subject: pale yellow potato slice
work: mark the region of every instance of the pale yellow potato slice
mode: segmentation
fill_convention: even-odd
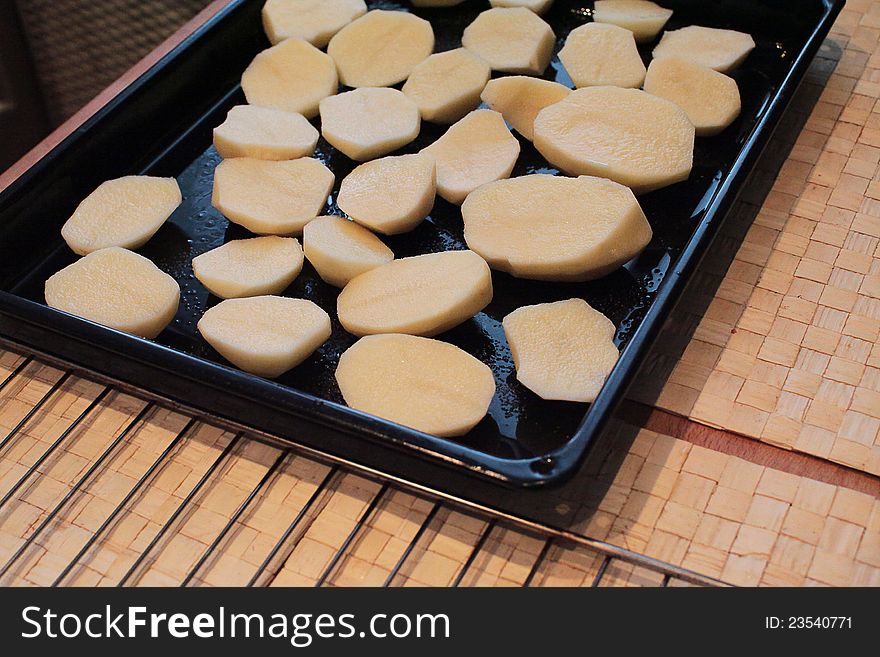
[[[303,115],[276,109],[251,105],[239,105],[230,110],[224,123],[214,129],[213,138],[215,148],[223,158],[247,157],[266,160],[288,160],[313,155],[320,134]]]
[[[403,93],[413,100],[418,107],[423,120],[440,123],[452,124],[480,105],[480,95],[489,80],[491,73],[489,66],[481,59],[464,48],[460,48],[430,56],[415,67],[402,89]]]
[[[437,172],[437,193],[450,203],[461,204],[469,193],[481,185],[510,176],[520,152],[520,144],[507,127],[501,114],[492,110],[475,110],[450,127],[443,136],[422,151],[435,157]]]
[[[385,333],[403,333],[426,336],[432,336],[450,329],[471,318],[483,309],[492,299],[491,272],[486,262],[473,251],[450,251],[398,259],[356,277],[344,288],[338,298],[337,307],[340,322],[348,332],[358,336]]]
[[[304,227],[303,244],[305,255],[323,280],[331,285],[342,288],[354,277],[394,260],[394,254],[387,246],[367,229],[345,218],[336,216],[323,216],[312,221]]]
[[[336,63],[340,79],[344,85],[352,87],[386,87],[404,81],[415,67],[434,51],[434,32],[429,22],[410,13],[400,11],[372,10],[339,31],[330,41],[327,52]]]
[[[323,136],[328,142],[350,158],[361,162],[381,156],[404,146],[414,140],[418,135],[421,123],[419,111],[415,103],[400,91],[388,88],[360,88],[322,100],[320,108]]]
[[[297,38],[305,40],[322,49],[338,31],[355,19],[365,14],[367,10],[364,0],[266,0],[262,10],[262,17],[264,29],[271,43],[276,44],[288,38]]]
[[[490,81],[483,90],[481,98],[492,109],[501,113],[505,121],[524,137],[531,140],[534,133],[534,120],[543,108],[556,103],[567,97],[571,90],[563,85],[555,82],[527,76],[505,76]]]
[[[596,279],[615,270],[641,252],[651,240],[652,230],[630,188],[606,179],[592,177],[568,178],[546,174],[532,174],[487,184],[470,194],[462,207],[465,239],[469,247],[484,258],[492,268],[523,278],[557,281],[583,281]]]
[[[683,59],[725,73],[737,68],[747,57],[755,47],[755,43],[751,35],[739,31],[698,26],[688,26],[678,30],[666,31],[653,52],[654,59],[671,58]]]
[[[300,235],[305,224],[320,214],[324,208],[335,180],[333,173],[317,159],[303,158],[287,161],[268,161],[249,158],[236,158],[222,161],[215,171],[212,204],[231,221],[257,234]]]
[[[421,153],[381,158],[358,166],[342,181],[337,199],[337,206],[356,222],[376,232],[388,235],[403,233],[412,230],[428,216],[434,204],[436,192],[436,168],[434,158],[428,154]]]
[[[490,0],[490,5],[493,7],[524,7],[538,14],[541,14],[548,10],[553,3],[553,0]]]
[[[704,66],[680,59],[665,58],[651,61],[645,81],[644,90],[649,93],[666,99],[681,107],[694,125],[697,136],[711,136],[717,134],[729,126],[739,115],[741,108],[740,94],[736,81],[724,74]]]
[[[338,79],[335,63],[330,57],[307,42],[299,39],[288,39],[258,54],[242,75],[241,85],[248,103],[302,114],[309,119],[315,117],[321,100],[336,93],[338,89]]]
[[[524,7],[495,8],[482,12],[464,31],[461,44],[487,62],[493,70],[510,73],[540,75],[545,71],[550,61],[555,41],[555,36],[550,26],[532,11]]]
[[[535,121],[534,144],[549,162],[572,175],[591,175],[608,178],[632,188],[637,195],[687,179],[693,164],[694,127],[683,110],[671,102],[639,90],[613,87],[589,87],[574,91],[564,100],[541,111]]]
[[[311,301],[275,296],[259,296],[247,298],[226,300],[206,311],[198,323],[198,329],[204,339],[227,360],[244,371],[267,378],[276,378],[300,364],[324,343],[331,336],[331,323],[328,314]]]
[[[486,414],[496,389],[494,378],[489,367],[456,346],[438,340],[408,335],[392,334],[363,337],[341,356],[336,372],[336,379],[344,399],[350,407],[419,431],[442,437],[461,436],[471,430]]]
[[[214,295],[224,299],[247,297],[280,293],[292,283],[302,270],[304,260],[302,248],[297,239],[274,236],[264,236],[255,238],[230,241],[222,246],[195,257],[192,262],[193,271],[197,279]]]
[[[641,87],[645,77],[646,69],[639,54],[632,32],[615,25],[594,22],[577,27],[568,36],[564,46],[559,53],[559,58],[576,87],[603,86],[607,85],[631,88]]]
[[[51,307],[112,328],[149,339],[154,338],[166,328],[176,314],[180,299],[180,289],[176,281],[146,258],[124,248],[108,247],[91,253],[51,276],[45,283],[45,297],[47,304]]]
[[[182,201],[181,191],[175,179],[144,176],[127,176],[105,182],[83,200],[62,227],[61,234],[66,243],[75,253],[82,255],[113,246],[136,249],[145,244],[167,220]]]
[[[637,42],[641,43],[653,40],[662,29],[673,13],[673,10],[662,7],[649,0],[596,0],[594,4],[593,17],[594,22],[613,24],[632,31]]]
[[[619,357],[619,352],[613,341],[616,329],[610,320],[581,299],[571,299],[563,301],[522,307],[503,318],[503,327],[513,356],[518,381],[543,399],[593,403]]]

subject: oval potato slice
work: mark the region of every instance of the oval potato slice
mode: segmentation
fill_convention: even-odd
[[[510,176],[520,152],[520,144],[507,127],[501,114],[492,110],[475,110],[450,127],[442,137],[421,151],[432,156],[436,160],[438,194],[450,203],[461,204],[469,193],[481,185]]]
[[[348,332],[358,336],[385,333],[403,333],[426,336],[432,336],[446,331],[471,318],[483,309],[492,299],[491,273],[486,262],[473,251],[449,251],[399,259],[355,277],[342,291],[337,300],[337,306],[340,322]]]
[[[684,110],[695,127],[696,136],[711,136],[717,134],[729,126],[739,115],[741,108],[740,94],[736,81],[724,74],[704,66],[683,60],[671,58],[655,59],[650,64],[645,82],[644,91],[673,102]]]
[[[254,105],[242,105],[231,108],[223,124],[214,129],[213,140],[215,148],[223,158],[247,157],[268,160],[289,160],[312,155],[315,150],[319,136],[318,132],[303,115]]]
[[[484,61],[464,48],[460,48],[431,55],[415,67],[402,89],[403,93],[415,102],[423,120],[440,123],[452,124],[480,105],[480,95],[490,78],[491,70]]]
[[[593,17],[594,22],[613,24],[632,31],[637,42],[641,43],[653,40],[662,29],[673,13],[673,10],[662,7],[648,0],[596,0],[594,4]]]
[[[632,188],[637,195],[687,179],[693,165],[694,127],[683,110],[669,101],[638,90],[613,87],[589,87],[574,91],[565,99],[542,110],[534,122],[534,145],[549,162],[571,175],[590,175],[608,178]]]
[[[62,228],[61,235],[70,248],[79,255],[85,255],[98,250],[114,246],[130,249],[136,249],[145,244],[167,220],[182,201],[180,189],[175,179],[144,176],[128,176],[105,182],[83,200]]]
[[[641,252],[651,240],[652,230],[631,189],[606,179],[590,177],[568,178],[544,174],[532,174],[488,184],[470,194],[462,207],[465,238],[469,247],[484,258],[492,268],[510,273],[516,277],[552,281],[584,281],[596,279],[618,268]]]
[[[321,102],[320,110],[323,136],[328,142],[350,158],[361,162],[381,156],[404,146],[414,140],[418,135],[421,123],[419,111],[415,103],[398,90],[387,88],[360,88],[328,98]]]
[[[344,85],[352,87],[387,87],[403,81],[409,76],[414,67],[430,55],[434,47],[434,32],[429,22],[408,12],[383,10],[371,10],[339,31],[330,41],[327,52],[336,63],[340,79]]]
[[[301,272],[304,260],[302,248],[297,239],[272,236],[265,236],[250,239],[234,240],[194,258],[192,264],[195,276],[212,294],[224,299],[246,297],[279,293],[286,289]]]
[[[514,359],[517,379],[526,387],[544,399],[592,403],[619,358],[619,352],[613,341],[616,328],[610,320],[581,299],[569,300],[523,307],[503,318],[503,327]]]
[[[505,76],[488,81],[481,95],[481,99],[492,109],[501,113],[503,117],[516,131],[529,140],[533,139],[535,118],[543,108],[556,103],[567,97],[571,90],[563,85],[555,82],[527,76]]]
[[[683,59],[725,73],[737,68],[747,57],[755,47],[755,43],[751,35],[739,31],[698,26],[688,26],[678,30],[666,31],[653,52],[654,59],[671,58]]]
[[[267,0],[262,9],[262,18],[265,31],[270,42],[274,45],[288,38],[299,38],[307,41],[316,47],[323,48],[338,31],[355,19],[365,14],[367,10],[364,0]]]
[[[496,389],[493,373],[485,364],[453,345],[436,340],[408,335],[393,334],[363,337],[341,356],[336,372],[336,379],[344,399],[351,408],[427,433],[443,437],[461,436],[471,430],[486,414]]]
[[[507,73],[541,75],[549,64],[555,41],[555,36],[551,27],[532,11],[523,7],[495,8],[484,11],[465,29],[462,38],[462,45],[473,52],[487,62],[493,70]]]
[[[231,221],[257,234],[299,235],[306,224],[320,214],[326,203],[335,180],[333,173],[317,159],[303,158],[287,161],[268,161],[249,158],[237,158],[222,161],[215,170],[212,204]]]
[[[176,281],[143,256],[119,247],[108,247],[91,253],[51,276],[45,283],[45,297],[47,304],[51,307],[124,332],[151,339],[163,331],[176,315],[180,299],[180,289]]]
[[[307,42],[299,39],[288,39],[258,54],[242,75],[241,85],[248,103],[301,114],[310,119],[317,115],[320,100],[337,92],[339,83],[335,63],[330,57]]]
[[[553,4],[553,0],[490,0],[490,5],[493,7],[524,7],[538,14],[542,14]]]
[[[388,235],[403,233],[412,230],[428,216],[434,204],[436,192],[436,168],[434,158],[424,153],[381,158],[358,166],[342,181],[337,200],[337,206],[358,223],[376,232]]]
[[[305,255],[323,280],[329,284],[340,288],[345,286],[354,277],[394,260],[394,254],[386,245],[368,230],[345,218],[336,216],[322,216],[305,225],[303,240]]]
[[[251,298],[226,300],[206,311],[198,324],[198,330],[206,341],[226,359],[244,371],[268,378],[276,378],[304,361],[331,336],[331,324],[329,315],[311,301],[274,296],[260,296]]]
[[[646,69],[637,48],[632,32],[616,25],[592,22],[575,28],[568,36],[564,46],[559,53],[559,58],[576,87],[601,86],[607,85],[630,88],[640,88],[645,78]]]

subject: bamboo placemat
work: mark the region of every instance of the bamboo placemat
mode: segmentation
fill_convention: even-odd
[[[880,24],[880,0],[849,0],[805,83],[825,86],[692,340],[656,404],[694,420],[880,475],[880,248]]]
[[[653,586],[668,583],[662,572],[616,560],[585,546],[568,544],[408,491],[237,435],[43,365],[4,351],[0,357],[0,446],[0,565],[17,558],[0,576],[2,584],[31,585],[270,585],[519,586]],[[595,474],[594,498],[584,496],[580,534],[737,585],[880,585],[880,501],[879,496],[798,476],[643,429],[624,455],[611,453]]]

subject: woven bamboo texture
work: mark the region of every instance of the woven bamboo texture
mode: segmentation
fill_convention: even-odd
[[[880,1],[849,0],[805,83],[825,86],[694,337],[657,402],[659,406],[704,423],[880,475],[880,183]]]
[[[607,558],[588,547],[556,543],[543,536],[349,472],[334,472],[330,465],[233,434],[33,361],[14,373],[22,358],[9,352],[0,354],[0,381],[11,376],[0,397],[0,564],[17,559],[0,577],[2,584],[27,585],[234,585],[313,586],[413,585],[428,586],[589,586],[599,579],[602,586],[656,586],[664,583],[664,573]],[[596,476],[598,499],[585,498],[581,534],[735,585],[880,585],[880,501],[877,496],[772,469],[643,429],[625,455],[611,455]],[[307,517],[285,538],[286,529],[305,508]]]
[[[31,48],[45,98],[54,122],[58,123],[75,112],[160,43],[207,4],[207,0],[49,0],[18,0],[17,5]]]

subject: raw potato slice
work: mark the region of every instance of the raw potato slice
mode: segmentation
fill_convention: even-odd
[[[495,8],[482,12],[464,31],[461,44],[487,62],[493,70],[510,73],[541,75],[549,64],[555,40],[555,36],[550,26],[533,12],[523,7]]]
[[[518,381],[544,399],[593,403],[619,357],[619,352],[613,341],[616,328],[608,318],[581,299],[569,300],[523,307],[504,317],[503,326],[514,360]]]
[[[206,341],[226,359],[244,371],[268,378],[276,378],[301,363],[323,344],[331,336],[331,323],[328,314],[309,300],[273,296],[260,296],[243,299],[232,299],[224,301],[205,312],[198,324],[198,330]]]
[[[553,3],[553,0],[490,0],[491,7],[524,7],[536,13],[541,14],[545,12]]]
[[[474,109],[480,104],[480,94],[489,80],[491,73],[489,66],[481,59],[464,48],[448,51],[432,55],[416,66],[402,89],[403,93],[413,100],[418,107],[423,120],[450,124],[455,122]]]
[[[242,75],[241,85],[248,103],[301,114],[310,119],[317,115],[319,103],[323,98],[335,94],[338,89],[338,78],[335,64],[330,57],[307,42],[299,39],[289,39],[258,54]]]
[[[262,11],[262,18],[265,31],[271,43],[276,44],[288,38],[297,38],[305,40],[322,49],[338,31],[355,19],[365,14],[367,10],[364,0],[267,0]]]
[[[278,294],[287,288],[301,272],[304,260],[302,248],[297,239],[272,236],[265,236],[256,238],[231,241],[224,245],[195,257],[192,262],[195,276],[211,293],[223,299],[247,297],[270,294]]]
[[[223,161],[215,170],[212,204],[231,221],[257,234],[299,235],[306,224],[320,214],[326,203],[335,180],[333,173],[317,159],[305,158],[288,161],[267,161],[248,158],[236,158]]]
[[[400,11],[374,10],[368,12],[344,28],[331,39],[327,51],[336,63],[342,84],[352,87],[386,87],[404,81],[415,67],[434,51],[434,34],[430,23],[410,13]]]
[[[376,232],[389,235],[407,232],[413,229],[426,218],[434,205],[436,190],[436,168],[433,156],[422,153],[384,158],[363,164],[354,169],[342,182],[337,199],[337,206],[356,222]]]
[[[541,111],[535,121],[534,144],[549,162],[572,175],[592,175],[608,178],[632,188],[637,195],[684,180],[689,176],[693,163],[694,128],[684,111],[670,102],[639,90],[610,87],[590,87],[572,92],[566,99]]]
[[[534,133],[534,119],[543,108],[556,103],[567,97],[571,90],[558,83],[526,76],[506,76],[489,81],[480,98],[494,110],[500,112],[505,120],[524,137],[531,140]]]
[[[483,309],[492,299],[491,271],[485,261],[472,251],[450,251],[399,259],[365,273],[352,280],[339,295],[337,305],[340,322],[348,332],[358,336],[385,333],[403,333],[426,336],[432,336],[446,331],[471,318]]]
[[[598,23],[604,23],[613,24],[632,31],[637,42],[644,42],[653,40],[662,29],[671,16],[673,11],[648,0],[596,0],[593,12],[593,20]]]
[[[83,200],[62,228],[61,233],[64,240],[75,253],[82,255],[113,246],[136,249],[145,244],[167,220],[182,201],[180,189],[175,179],[143,176],[129,176],[101,183],[98,188]]]
[[[222,158],[248,157],[266,160],[290,160],[314,154],[319,136],[318,132],[303,115],[254,105],[242,105],[231,108],[224,123],[213,130],[214,146]]]
[[[521,278],[557,281],[583,281],[596,279],[618,268],[641,252],[651,240],[652,231],[631,189],[606,179],[590,177],[567,178],[544,174],[533,174],[488,184],[473,192],[463,204],[464,236],[469,247],[480,255],[494,268]]]
[[[414,140],[418,135],[421,123],[418,107],[399,90],[386,88],[361,88],[325,99],[320,106],[323,136],[328,142],[350,158],[361,162],[378,157],[402,147]]]
[[[475,110],[453,125],[442,137],[422,151],[434,157],[436,161],[438,194],[451,203],[461,204],[470,192],[484,184],[510,176],[520,152],[520,144],[507,127],[501,114],[491,110]]]
[[[653,60],[648,69],[644,89],[648,93],[664,98],[676,104],[684,110],[695,127],[696,136],[709,136],[717,134],[729,126],[739,115],[741,108],[740,94],[735,80],[717,71],[688,61],[670,58]]]
[[[690,26],[677,30],[665,32],[660,42],[653,51],[654,59],[669,58],[682,59],[711,68],[723,73],[728,72],[738,67],[755,47],[755,42],[749,34],[737,31],[696,26]]]
[[[351,408],[427,433],[442,437],[460,436],[471,430],[486,414],[496,389],[494,378],[489,367],[456,346],[436,340],[407,335],[392,334],[363,337],[341,356],[336,372],[336,379],[344,399]]]
[[[174,319],[180,300],[180,288],[173,278],[156,267],[150,260],[131,251],[116,246],[93,252],[51,276],[45,283],[45,297],[47,304],[51,307],[118,330],[150,339],[155,338]]]
[[[303,240],[305,255],[323,280],[331,285],[342,288],[353,278],[393,260],[395,255],[386,245],[368,230],[349,220],[336,216],[322,216],[305,225]]]
[[[564,46],[559,53],[559,58],[576,87],[601,86],[607,85],[632,88],[639,88],[644,81],[646,70],[638,51],[632,34],[629,30],[613,25],[593,22],[583,25],[573,30],[568,36]]]

